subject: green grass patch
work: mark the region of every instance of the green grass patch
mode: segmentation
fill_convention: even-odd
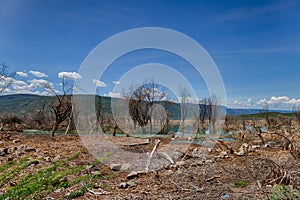
[[[41,199],[46,196],[50,193],[60,188],[67,188],[80,183],[86,182],[93,183],[98,179],[101,174],[94,176],[90,174],[86,174],[85,170],[87,165],[94,165],[99,164],[100,161],[96,161],[85,165],[78,166],[76,165],[70,167],[68,162],[73,160],[86,151],[85,149],[75,153],[70,157],[66,159],[57,162],[50,166],[39,169],[36,171],[32,170],[27,172],[24,170],[36,160],[30,160],[26,157],[22,159],[17,163],[7,163],[0,168],[2,171],[7,170],[6,172],[1,175],[0,182],[1,187],[6,186],[7,191],[2,195],[0,199],[4,199],[8,197],[11,199]],[[7,186],[6,184],[15,178],[17,178],[18,183],[14,186]],[[70,196],[70,197],[75,196],[81,194],[85,192],[84,188],[83,188]],[[63,180],[66,176],[67,180]],[[21,173],[25,173],[24,174],[20,176]]]
[[[294,187],[287,185],[289,186],[283,185],[277,185],[279,186],[275,186],[272,191],[272,194],[269,195],[269,199],[272,200],[280,200],[284,199],[289,200],[296,199],[300,199],[300,192],[292,188]]]
[[[236,182],[235,181],[235,186],[241,188],[241,187],[245,187],[245,186],[249,185],[249,182],[241,180]]]

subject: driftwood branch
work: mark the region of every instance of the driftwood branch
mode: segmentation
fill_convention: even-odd
[[[171,164],[175,164],[175,163],[171,157],[166,153],[164,152],[159,153],[164,156],[168,161],[170,161]]]
[[[157,140],[155,145],[149,156],[149,157],[146,169],[144,170],[149,171],[150,169],[151,163],[153,155],[157,150],[158,147],[161,141],[162,140]]]

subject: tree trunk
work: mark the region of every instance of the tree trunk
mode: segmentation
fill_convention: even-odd
[[[55,122],[52,127],[51,135],[52,139],[54,139],[55,133],[58,128],[58,124],[59,123]]]
[[[69,120],[68,125],[65,132],[65,135],[67,135],[70,129],[72,121],[72,116]]]
[[[113,136],[116,136],[117,125],[115,125],[113,131]]]

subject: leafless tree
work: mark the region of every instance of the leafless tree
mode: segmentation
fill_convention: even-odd
[[[9,75],[7,71],[8,67],[5,63],[1,63],[0,66],[0,93],[4,92],[5,89],[11,84],[13,80],[12,78],[13,74],[11,74]]]
[[[207,118],[212,129],[214,129],[216,124],[219,110],[220,102],[219,104],[219,99],[216,95],[212,95],[207,101],[208,101],[207,106]]]
[[[300,106],[299,106],[295,104],[294,103],[292,110],[292,111],[298,122],[299,124],[300,122]]]
[[[269,115],[269,105],[266,101],[263,105],[262,113],[265,115],[265,118],[267,126],[268,127],[272,126],[271,125],[271,123]]]
[[[45,128],[45,124],[46,125],[48,124],[49,116],[46,110],[46,106],[47,102],[45,101],[43,101],[37,110],[34,110],[31,115],[31,120],[34,124],[32,125],[35,126],[39,129],[41,128]]]
[[[162,91],[159,85],[153,82],[148,83],[144,84],[143,85],[132,92],[129,101],[129,113],[135,125],[137,124],[141,127],[144,134],[146,133],[146,125],[150,124],[150,133],[152,133],[152,122],[151,118],[152,112],[154,107],[153,106],[154,104],[159,102],[165,98],[167,94],[165,91]]]
[[[208,105],[209,99],[207,98],[205,98],[198,101],[198,108],[194,113],[195,117],[197,121],[197,133],[202,133],[204,132],[206,127],[205,126],[205,122],[207,118],[208,114]]]
[[[182,87],[184,88],[181,88],[180,93],[180,101],[181,115],[182,124],[181,126],[183,134],[185,131],[185,122],[187,118],[188,110],[188,98],[190,95],[190,94],[187,88],[186,87]]]
[[[51,109],[52,113],[52,124],[51,137],[54,138],[55,133],[57,130],[60,124],[69,118],[69,120],[72,120],[72,109],[71,94],[73,89],[73,85],[72,85],[64,78],[63,77],[61,82],[62,90],[63,94],[60,94],[49,84],[44,87],[54,93],[54,99],[49,105]]]

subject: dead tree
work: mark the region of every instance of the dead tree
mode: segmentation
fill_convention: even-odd
[[[154,107],[152,106],[156,103],[160,102],[167,94],[165,91],[160,91],[159,86],[158,84],[151,82],[153,83],[149,83],[145,84],[138,88],[134,91],[132,93],[129,100],[129,113],[135,125],[138,124],[142,129],[144,135],[146,132],[146,125],[150,124],[150,133],[152,133],[152,124],[151,115]]]
[[[269,111],[269,105],[266,101],[266,103],[264,103],[263,107],[262,112],[264,115],[268,129],[271,125],[271,122],[269,114],[270,114]]]
[[[208,113],[208,98],[203,98],[205,99],[201,99],[198,103],[198,110],[195,112],[194,113],[195,116],[197,121],[197,134],[202,133],[204,132],[206,127],[205,126],[205,120],[207,119]]]
[[[216,124],[219,110],[219,99],[216,95],[212,95],[207,101],[208,101],[207,106],[207,118],[210,125],[212,129],[215,129]]]
[[[5,89],[9,87],[9,86],[12,82],[13,80],[12,78],[14,74],[10,74],[10,76],[7,72],[7,70],[8,66],[4,63],[1,63],[0,66],[0,93],[4,92]]]
[[[32,124],[38,128],[38,129],[43,128],[45,128],[45,126],[48,122],[49,118],[48,113],[46,111],[46,101],[43,101],[38,109],[33,111],[31,117],[32,115],[31,120],[34,124]]]
[[[61,81],[62,89],[63,94],[58,94],[55,89],[50,86],[50,84],[48,84],[47,89],[51,90],[54,94],[54,100],[50,102],[49,106],[50,106],[52,113],[52,124],[51,137],[54,138],[55,133],[58,129],[59,125],[67,119],[71,120],[72,110],[71,94],[72,92],[73,87],[64,79],[66,78],[62,78],[62,83]]]
[[[180,94],[180,103],[181,113],[182,127],[181,125],[182,129],[183,134],[185,131],[185,122],[187,118],[188,108],[188,99],[189,95],[190,95],[188,90],[185,87],[181,89]]]
[[[300,124],[300,107],[295,104],[294,103],[292,110],[293,114],[296,118],[299,124]]]

